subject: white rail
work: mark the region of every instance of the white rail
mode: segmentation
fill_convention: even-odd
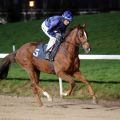
[[[9,54],[7,53],[5,54],[0,54],[0,58],[3,58]]]
[[[102,59],[107,60],[120,60],[120,55],[91,55],[93,54],[89,55],[80,55],[79,53],[79,58],[82,59],[90,60],[91,59],[97,59],[95,60],[99,59],[97,60],[104,60]],[[9,54],[7,53],[3,54],[0,54],[0,58],[3,58]]]
[[[79,53],[79,58],[82,59],[87,59],[87,60],[91,59],[104,60],[102,59],[107,60],[120,60],[120,55],[80,55]]]

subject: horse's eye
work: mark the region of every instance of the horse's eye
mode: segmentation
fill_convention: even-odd
[[[84,36],[83,35],[81,31],[80,33],[80,37]]]

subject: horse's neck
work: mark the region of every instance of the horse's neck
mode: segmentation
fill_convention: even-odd
[[[76,39],[77,35],[77,31],[75,30],[71,31],[71,32],[65,40],[64,45],[65,48],[68,54],[70,54],[72,56],[76,56],[78,53],[79,47],[77,45],[76,41],[77,37]]]

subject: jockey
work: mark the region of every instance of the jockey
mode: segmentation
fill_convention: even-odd
[[[47,55],[46,53],[46,56],[49,60],[49,55],[52,50],[53,46],[56,42],[57,41],[62,42],[60,41],[63,37],[65,32],[68,25],[69,25],[73,18],[72,13],[70,11],[66,11],[61,15],[63,16],[53,16],[48,18],[42,23],[41,27],[43,31],[50,39],[47,46],[46,51]]]

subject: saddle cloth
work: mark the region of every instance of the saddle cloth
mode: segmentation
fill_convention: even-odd
[[[48,61],[48,57],[45,55],[47,54],[46,51],[47,44],[43,43],[40,43],[36,48],[33,53],[33,56],[37,58],[43,59],[47,59]],[[60,41],[56,41],[55,45],[53,46],[52,50],[49,55],[49,60],[52,61],[53,61],[55,56],[57,53],[59,47],[61,43]]]
[[[47,44],[43,43],[40,43],[36,48],[33,53],[33,56],[40,59],[46,59],[46,50]]]

